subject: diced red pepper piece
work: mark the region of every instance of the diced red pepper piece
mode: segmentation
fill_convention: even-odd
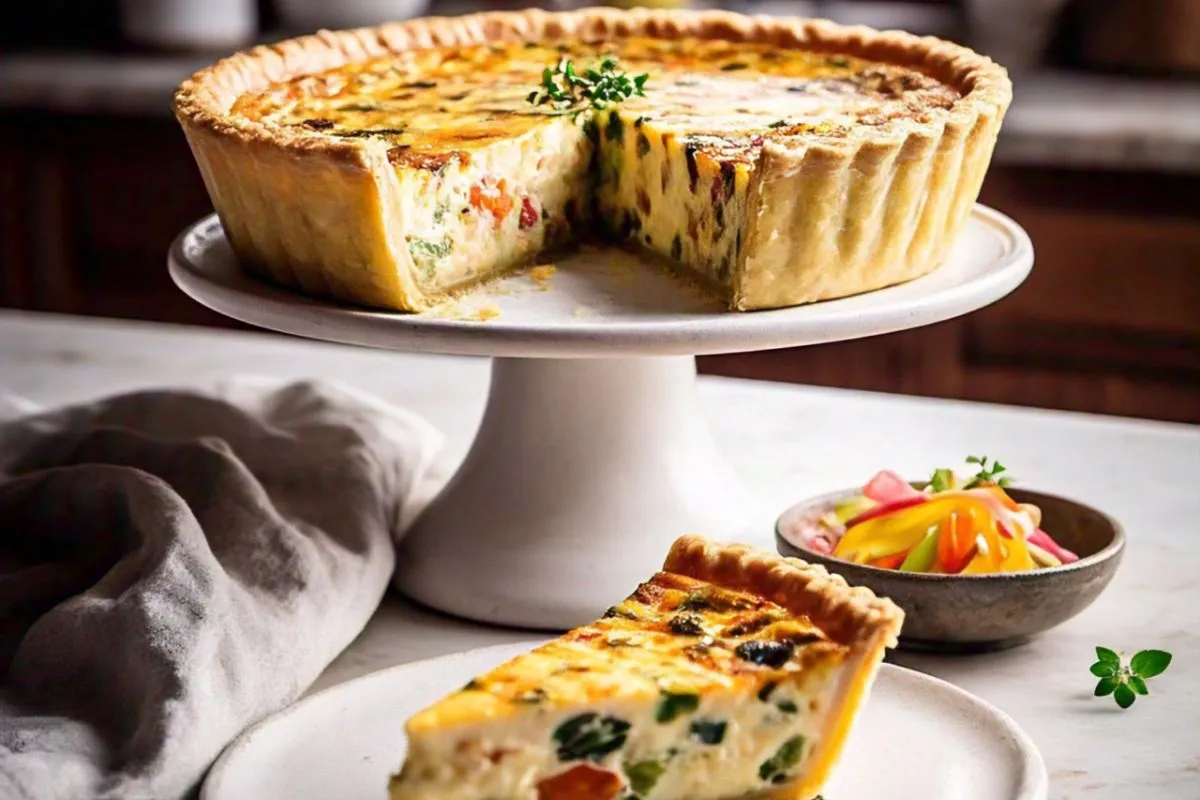
[[[888,470],[883,470],[874,476],[866,485],[863,490],[863,494],[869,498],[879,503],[887,503],[905,498],[916,497],[925,498],[924,494],[913,487],[898,474]]]
[[[525,230],[535,225],[539,218],[539,212],[535,201],[533,197],[527,195],[522,198],[522,202],[519,220],[519,229]]]
[[[614,772],[587,764],[581,764],[563,772],[540,781],[537,785],[537,800],[613,800],[621,790],[623,782]]]
[[[497,227],[511,211],[515,204],[513,197],[507,193],[507,182],[502,178],[498,180],[488,177],[481,182],[472,186],[470,192],[470,203],[474,208],[491,213],[495,219]]]

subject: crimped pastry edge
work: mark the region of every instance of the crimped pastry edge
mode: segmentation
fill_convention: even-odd
[[[695,535],[678,538],[669,552],[662,569],[720,586],[747,591],[770,600],[796,614],[805,615],[830,638],[850,648],[811,763],[797,784],[784,786],[767,794],[773,800],[790,800],[812,797],[820,791],[837,761],[869,692],[887,647],[895,647],[905,613],[889,599],[879,597],[866,587],[850,587],[842,576],[831,574],[823,567],[742,544],[719,544]]]
[[[825,567],[746,545],[717,543],[697,535],[680,537],[672,546],[664,563],[664,571],[687,576],[723,587],[747,591],[770,600],[796,614],[805,616],[834,641],[852,647],[861,643],[883,641],[887,647],[895,647],[905,614],[891,599],[879,597],[866,587],[851,587],[842,576],[829,573]]]
[[[386,154],[368,142],[335,140],[318,133],[277,126],[228,113],[239,96],[283,80],[413,48],[502,40],[597,39],[643,35],[665,38],[692,37],[761,42],[851,55],[920,69],[963,92],[963,97],[936,120],[874,135],[863,127],[841,141],[821,141],[797,150],[768,143],[754,173],[746,248],[730,300],[732,308],[744,310],[790,305],[859,293],[913,278],[939,267],[966,220],[984,177],[1003,115],[1011,99],[1011,85],[1003,68],[966,48],[933,38],[814,20],[740,15],[733,12],[591,8],[571,12],[521,11],[424,18],[341,32],[325,31],[236,54],[194,74],[175,93],[174,106],[231,243],[241,258],[276,280],[315,293],[378,307],[418,310],[430,303],[412,278],[411,259],[394,235],[395,220],[389,221]],[[296,183],[292,172],[308,172],[324,190],[322,198],[284,201],[278,187]],[[796,227],[815,235],[778,237],[774,233]],[[862,185],[876,188],[831,209],[837,198],[851,198]],[[804,242],[798,253],[779,249],[796,240]],[[874,233],[863,219],[884,221]],[[290,217],[307,214],[314,218],[298,224]],[[895,183],[901,172],[919,179]]]

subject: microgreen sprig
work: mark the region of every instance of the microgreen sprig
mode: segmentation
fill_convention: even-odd
[[[618,69],[619,63],[614,56],[605,56],[593,67],[587,69],[582,75],[576,72],[574,64],[570,59],[562,58],[554,69],[547,67],[543,71],[541,88],[530,92],[526,100],[533,105],[549,104],[561,110],[588,101],[594,109],[602,109],[621,102],[635,95],[645,96],[644,88],[649,76],[645,74],[631,77]]]
[[[1136,695],[1148,695],[1147,680],[1164,672],[1171,663],[1172,655],[1168,652],[1160,650],[1142,650],[1135,654],[1127,664],[1123,664],[1120,655],[1111,649],[1096,646],[1097,661],[1090,667],[1090,672],[1100,679],[1094,690],[1095,697],[1113,696],[1118,706],[1126,710],[1136,701]]]
[[[935,493],[958,489],[971,489],[990,484],[1002,487],[1008,487],[1012,482],[1012,477],[1003,474],[1007,468],[998,461],[992,461],[986,456],[967,456],[966,463],[977,467],[976,473],[964,484],[960,486],[960,481],[952,469],[948,468],[939,468],[934,471],[929,481],[930,490]]]
[[[1007,469],[998,461],[992,461],[989,465],[989,459],[986,455],[981,457],[973,456],[968,456],[965,462],[978,466],[978,471],[964,487],[966,490],[986,484],[993,484],[1000,487],[1005,487],[1011,484],[1012,478],[1008,476],[1001,476]]]

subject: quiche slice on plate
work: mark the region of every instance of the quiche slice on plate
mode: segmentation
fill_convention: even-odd
[[[904,617],[899,607],[816,566],[740,545],[718,545],[695,536],[676,541],[662,570],[599,620],[485,673],[407,722],[408,752],[402,771],[391,780],[390,800],[731,800],[756,797],[807,800],[818,792],[837,759],[887,647],[894,645]]]
[[[454,18],[427,18],[293,39],[232,56],[188,79],[176,93],[175,108],[228,238],[240,260],[274,280],[303,291],[374,307],[412,311],[597,234],[639,250],[719,293],[736,311],[782,307],[873,290],[923,275],[941,265],[977,197],[1012,90],[1006,71],[985,57],[945,41],[811,20],[744,16],[720,11],[586,9],[573,12],[491,12]]]

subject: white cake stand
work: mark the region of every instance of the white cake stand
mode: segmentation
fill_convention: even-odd
[[[732,314],[678,280],[620,251],[591,249],[535,272],[483,288],[435,314],[411,315],[371,311],[310,298],[262,282],[240,268],[215,217],[206,218],[182,234],[170,249],[170,275],[189,296],[222,314],[259,326],[310,338],[390,349],[494,357],[491,388],[481,429],[458,472],[401,543],[396,585],[428,606],[483,622],[558,630],[589,621],[658,568],[673,539],[692,532],[732,539],[755,525],[769,524],[771,511],[757,506],[716,449],[696,403],[694,356],[834,342],[923,326],[973,311],[1008,294],[1028,275],[1034,258],[1031,242],[1017,224],[990,209],[977,207],[946,265],[920,280],[860,296],[777,311]]]

